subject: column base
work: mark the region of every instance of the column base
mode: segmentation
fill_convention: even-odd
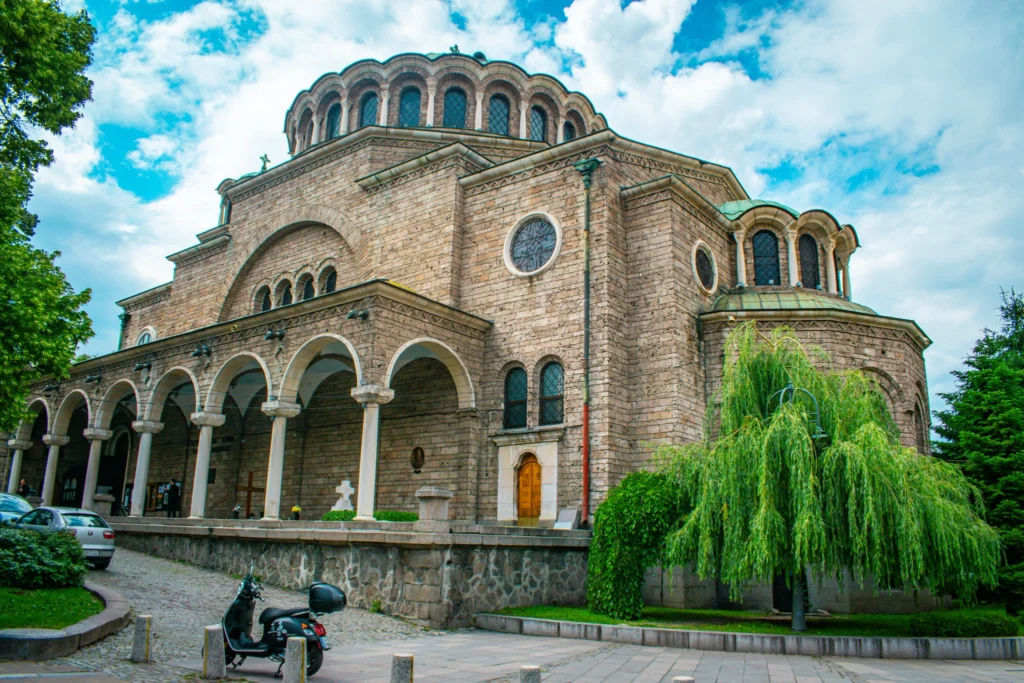
[[[372,522],[377,520],[372,516],[358,516],[354,517],[353,521],[368,521]]]
[[[261,521],[280,521],[280,518],[278,517],[265,516],[259,519],[261,519]]]
[[[190,515],[187,519],[194,520],[200,520],[205,519],[203,518],[205,517],[201,516]]]

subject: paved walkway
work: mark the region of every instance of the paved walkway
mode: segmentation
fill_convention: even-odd
[[[436,682],[461,683],[518,681],[518,668],[526,663],[543,666],[547,683],[656,683],[680,675],[693,675],[698,683],[755,682],[801,683],[901,681],[911,683],[1024,682],[1024,662],[998,662],[895,660],[756,655],[638,647],[606,643],[502,634],[472,630],[449,632],[428,631],[389,617],[351,608],[324,619],[335,648],[326,653],[324,666],[312,681],[358,682],[387,681],[391,655],[401,651],[415,654],[416,683]],[[154,614],[153,664],[135,665],[129,661],[133,626],[69,657],[44,663],[0,662],[0,683],[7,680],[63,681],[69,683],[110,683],[121,679],[141,683],[195,681],[203,625],[217,622],[234,596],[238,580],[218,573],[119,549],[108,571],[90,573],[90,580],[117,590],[128,598],[137,614]],[[235,680],[270,681],[277,665],[253,659],[231,674]],[[267,605],[286,607],[304,605],[305,594],[268,587]]]

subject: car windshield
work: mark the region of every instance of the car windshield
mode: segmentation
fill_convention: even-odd
[[[18,497],[8,495],[4,495],[0,497],[0,511],[4,512],[27,513],[33,509],[29,503],[23,499]]]
[[[63,518],[68,526],[77,527],[85,527],[108,528],[104,520],[99,516],[87,514],[62,514]]]

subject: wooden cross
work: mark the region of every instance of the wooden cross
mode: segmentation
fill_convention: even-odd
[[[251,513],[252,493],[261,493],[265,491],[265,487],[253,487],[253,478],[254,474],[251,470],[248,474],[248,486],[236,486],[236,491],[246,491],[246,507],[245,518],[248,519]]]

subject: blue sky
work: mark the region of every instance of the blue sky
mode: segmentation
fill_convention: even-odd
[[[118,299],[171,279],[173,268],[164,256],[195,243],[194,235],[216,224],[219,181],[258,169],[262,153],[278,163],[287,158],[282,119],[294,96],[324,72],[340,70],[356,59],[413,51],[444,51],[452,44],[557,76],[590,97],[615,130],[630,137],[733,167],[748,192],[804,210],[819,207],[856,226],[863,245],[851,263],[854,299],[888,315],[916,319],[936,343],[926,354],[932,394],[952,388],[950,377],[984,326],[995,326],[1000,287],[1024,289],[1021,273],[1024,164],[1024,10],[1014,3],[955,0],[812,0],[789,2],[758,0],[521,0],[342,0],[315,4],[282,0],[131,1],[72,0],[67,8],[86,7],[99,29],[94,67],[95,95],[75,129],[52,142],[58,161],[40,174],[31,208],[42,218],[35,243],[64,253],[60,262],[76,288],[92,287],[96,337],[82,350],[97,355],[116,348]]]

